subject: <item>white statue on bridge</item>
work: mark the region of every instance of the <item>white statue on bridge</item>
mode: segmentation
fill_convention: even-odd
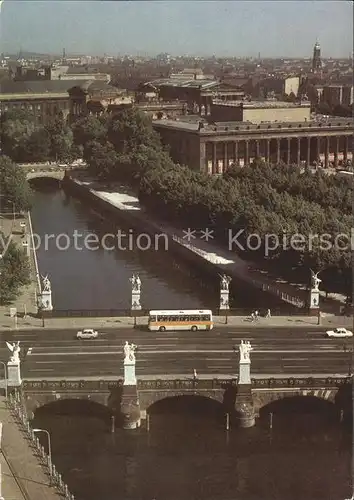
[[[232,278],[226,275],[227,274],[220,275],[219,273],[219,275],[221,279],[221,290],[229,290],[229,285],[232,279]]]
[[[132,291],[140,293],[141,289],[141,278],[140,280],[139,274],[133,274],[132,278],[130,278],[130,280],[132,284]]]
[[[48,275],[44,276],[42,276],[43,291],[48,292],[52,291],[51,290],[51,285],[50,281],[48,277]]]
[[[311,269],[311,286],[314,291],[318,291],[319,289],[319,284],[320,284],[322,280],[318,278],[318,275],[320,271],[316,273],[314,273]]]
[[[239,347],[240,355],[240,363],[250,363],[250,353],[253,349],[251,346],[250,341],[244,341],[242,339]]]
[[[130,345],[128,341],[126,341],[124,347],[124,355],[125,353],[124,363],[128,363],[130,364],[135,363],[136,359],[135,356],[135,352],[137,348],[137,347],[135,344],[131,343]]]
[[[20,358],[19,356],[21,348],[20,347],[20,341],[16,341],[18,342],[12,344],[8,342],[6,342],[6,344],[8,348],[12,353],[12,355],[10,358],[10,362],[15,364],[19,364],[20,362]]]

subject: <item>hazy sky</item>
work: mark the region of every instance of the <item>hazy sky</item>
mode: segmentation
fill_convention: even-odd
[[[257,56],[259,51],[263,57],[281,56],[295,57],[311,56],[314,42],[319,39],[324,57],[348,57],[353,49],[353,4],[346,0],[285,1],[249,0],[244,2],[236,0],[222,1],[187,0],[154,1],[46,0],[4,0],[1,7],[0,22],[0,52],[16,52],[20,49],[48,53],[61,53],[65,46],[67,53],[91,54],[96,55],[106,53],[110,55],[127,54],[155,54],[165,52],[175,55],[189,54],[194,55]]]

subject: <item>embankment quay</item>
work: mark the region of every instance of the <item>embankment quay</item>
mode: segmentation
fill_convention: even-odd
[[[67,486],[63,482],[60,476],[56,474],[54,465],[54,475],[51,460],[51,450],[48,454],[37,441],[37,433],[32,432],[24,409],[19,402],[15,402],[13,398],[6,399],[0,396],[0,420],[2,424],[1,449],[0,456],[1,469],[0,496],[1,500],[57,500],[61,499],[74,500]]]

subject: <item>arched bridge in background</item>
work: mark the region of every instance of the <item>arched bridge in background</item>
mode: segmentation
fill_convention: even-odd
[[[85,167],[72,166],[66,165],[43,164],[33,165],[28,164],[24,165],[20,165],[22,169],[26,172],[26,177],[28,181],[36,179],[40,179],[44,178],[53,179],[60,181],[63,180],[66,172],[81,171],[85,169]]]
[[[261,409],[274,402],[288,398],[310,397],[325,401],[336,406],[340,409],[350,405],[353,383],[352,377],[343,377],[313,378],[262,378],[252,379],[251,390],[255,414],[259,415]],[[37,408],[56,401],[71,399],[80,399],[97,403],[106,407],[113,413],[119,411],[123,386],[123,380],[52,380],[48,381],[31,379],[23,381],[22,389],[27,410],[34,414]],[[192,379],[154,380],[137,380],[137,388],[141,412],[147,412],[150,406],[164,399],[183,396],[196,396],[208,398],[216,401],[223,405],[228,405],[228,401],[232,401],[237,391],[237,379],[201,379],[196,380]]]

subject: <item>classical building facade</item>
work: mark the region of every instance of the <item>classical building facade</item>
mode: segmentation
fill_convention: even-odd
[[[69,115],[70,107],[70,101],[68,92],[68,88],[72,86],[72,82],[63,82],[59,81],[53,82],[49,81],[17,82],[8,81],[0,83],[0,115],[8,111],[16,109],[24,110],[33,114],[36,123],[40,124],[44,124],[57,115],[65,118]]]
[[[351,120],[335,119],[325,123],[319,121],[263,123],[258,124],[239,122],[227,122],[208,124],[194,121],[158,120],[153,123],[154,128],[160,135],[164,144],[170,146],[170,154],[175,162],[187,165],[194,169],[212,174],[221,174],[232,164],[243,166],[250,164],[256,157],[271,162],[311,166],[316,163],[328,167],[333,163],[334,167],[352,160],[353,124]]]

